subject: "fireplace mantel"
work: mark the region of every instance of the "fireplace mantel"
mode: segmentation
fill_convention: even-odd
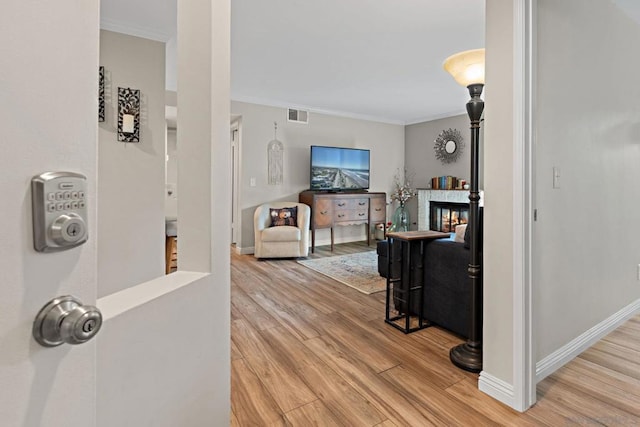
[[[417,189],[418,197],[418,230],[430,230],[430,201],[441,202],[464,203],[469,203],[469,190],[443,190],[421,189]],[[484,192],[480,190],[480,198],[479,205],[483,207]]]

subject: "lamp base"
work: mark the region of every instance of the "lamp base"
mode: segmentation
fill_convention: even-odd
[[[473,347],[466,342],[455,347],[450,350],[450,359],[455,366],[467,371],[477,373],[481,372],[482,368],[482,351],[481,347]]]

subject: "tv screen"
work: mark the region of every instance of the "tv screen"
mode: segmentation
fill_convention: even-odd
[[[310,162],[311,190],[327,190],[332,191],[355,190],[369,189],[370,157],[370,151],[365,149],[358,149],[334,147],[315,146],[311,146]]]

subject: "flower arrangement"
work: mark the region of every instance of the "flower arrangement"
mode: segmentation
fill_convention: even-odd
[[[391,195],[391,200],[397,200],[400,204],[400,206],[404,206],[406,202],[417,194],[416,190],[412,188],[411,181],[413,177],[413,174],[407,175],[406,167],[401,175],[399,168],[394,177],[395,191]]]

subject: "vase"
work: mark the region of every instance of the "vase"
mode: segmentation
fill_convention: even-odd
[[[389,231],[396,232],[404,232],[409,231],[409,223],[410,225],[409,213],[404,204],[400,204],[400,205],[396,210],[393,217],[392,224]]]

